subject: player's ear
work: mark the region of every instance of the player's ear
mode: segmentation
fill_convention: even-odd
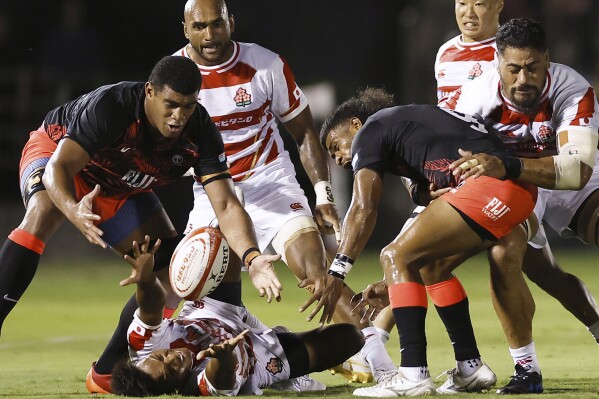
[[[356,130],[354,131],[358,131],[362,126],[362,123],[359,118],[355,117],[352,117],[349,122],[350,122],[350,126]]]
[[[233,33],[235,29],[235,21],[234,16],[233,14],[229,14],[228,19],[229,17],[230,31],[232,33]]]
[[[543,60],[545,64],[546,69],[548,69],[550,65],[549,52],[549,50],[546,50],[543,57],[544,58]]]
[[[187,30],[187,25],[186,27],[185,21],[182,22],[185,39],[186,37],[188,40],[189,36]]]
[[[145,91],[146,97],[150,98],[154,95],[155,91],[155,89],[153,85],[149,82],[146,82],[145,85]]]

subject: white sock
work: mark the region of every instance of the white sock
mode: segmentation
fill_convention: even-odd
[[[458,371],[462,376],[467,377],[475,373],[483,364],[482,360],[479,358],[470,359],[465,361],[456,361]]]
[[[424,380],[430,377],[430,374],[427,366],[421,366],[419,367],[399,367],[399,369],[408,380],[415,382]]]
[[[360,352],[361,357],[368,363],[373,373],[374,378],[378,381],[378,376],[385,371],[396,370],[396,367],[386,350],[382,342],[378,333],[374,327],[368,327],[361,330],[365,338],[365,343]]]
[[[596,322],[590,326],[586,327],[593,336],[599,345],[599,321]]]
[[[509,348],[510,353],[513,359],[515,364],[519,364],[527,371],[541,372],[540,367],[536,353],[534,341],[529,344],[523,347],[515,349]]]
[[[378,333],[383,344],[383,345],[387,343],[390,337],[390,333],[384,329],[378,327],[374,327]]]

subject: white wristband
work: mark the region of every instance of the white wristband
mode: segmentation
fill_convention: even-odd
[[[352,269],[354,260],[345,255],[338,253],[332,263],[329,269],[330,272],[333,272],[342,275],[344,279]]]
[[[316,205],[333,204],[334,206],[334,198],[331,184],[327,181],[319,181],[314,185],[314,189],[316,196]]]

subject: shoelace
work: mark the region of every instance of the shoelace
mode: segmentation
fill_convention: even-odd
[[[448,380],[453,380],[454,375],[458,374],[458,372],[457,368],[451,368],[453,369],[449,369],[443,372],[436,377],[435,380],[437,380],[446,375],[448,376]]]
[[[403,381],[404,379],[403,375],[397,370],[388,370],[390,371],[385,371],[381,372],[381,373],[378,380],[377,381],[378,384],[393,384],[399,381]]]

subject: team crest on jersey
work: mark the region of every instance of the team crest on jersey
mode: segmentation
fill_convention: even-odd
[[[283,370],[283,362],[280,358],[276,357],[272,357],[268,362],[265,367],[267,371],[274,375],[281,373]]]
[[[244,107],[251,104],[252,100],[251,99],[251,94],[246,91],[245,89],[240,87],[236,92],[234,99],[236,106],[240,107]]]
[[[439,71],[437,75],[437,79],[439,79],[444,78],[446,74],[445,71],[447,70],[443,69]]]
[[[482,209],[483,213],[491,219],[491,220],[496,221],[509,212],[511,209],[500,200],[493,196],[493,199]]]
[[[469,72],[468,74],[468,78],[469,80],[473,80],[474,79],[482,74],[482,68],[480,63],[476,63],[473,67]]]
[[[178,166],[182,165],[183,160],[183,156],[181,154],[177,154],[173,156],[172,160],[173,164]]]
[[[541,125],[539,128],[538,134],[541,141],[545,141],[553,138],[553,129],[550,127],[546,125]]]

